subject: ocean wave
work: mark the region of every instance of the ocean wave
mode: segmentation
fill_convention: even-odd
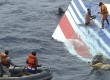
[[[43,41],[33,38],[19,38],[10,36],[6,36],[2,38],[1,37],[0,41],[7,43],[16,43],[21,42],[34,43],[38,43]]]

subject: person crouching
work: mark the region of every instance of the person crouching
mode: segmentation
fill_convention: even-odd
[[[91,10],[89,9],[87,9],[87,12],[85,18],[85,25],[87,26],[90,22],[91,18],[90,20],[91,16]]]
[[[10,74],[9,69],[10,65],[15,66],[16,66],[11,60],[11,58],[7,55],[9,55],[9,51],[7,50],[6,50],[0,54],[1,62],[2,67],[3,71],[3,78],[4,76],[7,77],[11,77],[11,72]]]

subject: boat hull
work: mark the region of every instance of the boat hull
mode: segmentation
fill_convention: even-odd
[[[36,74],[26,74],[26,69],[28,68],[24,67],[10,67],[10,69],[9,69],[11,73],[11,77],[0,77],[0,80],[50,80],[52,77],[52,73],[50,69],[48,67],[47,69],[39,68],[37,71],[39,72]]]

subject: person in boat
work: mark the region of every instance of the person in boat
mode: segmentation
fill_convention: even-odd
[[[99,7],[101,8],[101,12],[97,12],[102,15],[102,29],[104,29],[104,21],[106,20],[108,25],[109,25],[108,16],[108,11],[106,6],[101,2],[99,2]]]
[[[85,26],[87,26],[90,22],[91,20],[96,18],[96,16],[95,15],[91,16],[91,9],[88,8],[87,11],[85,18]]]
[[[9,56],[7,55],[9,55],[9,51],[7,50],[3,51],[5,52],[0,53],[1,64],[3,72],[3,76],[5,76],[10,77],[11,75],[9,71],[9,69],[10,65],[15,66],[16,66],[11,60]]]
[[[41,67],[42,65],[43,64],[38,64],[38,60],[36,54],[36,52],[31,52],[33,53],[30,53],[28,57],[26,62],[28,66],[27,68],[27,72],[32,73],[30,74],[35,74],[37,71],[37,67]]]
[[[64,14],[64,12],[62,8],[60,6],[58,9],[58,14],[60,15]]]

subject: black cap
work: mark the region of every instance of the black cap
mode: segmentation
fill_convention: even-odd
[[[8,55],[9,54],[9,50],[5,50],[5,54]]]
[[[88,7],[87,11],[91,10],[89,9]]]
[[[36,52],[34,50],[32,53],[33,56],[36,56]]]
[[[101,2],[99,2],[99,6],[100,6],[104,3]]]
[[[88,8],[87,11],[91,11],[92,10]]]

